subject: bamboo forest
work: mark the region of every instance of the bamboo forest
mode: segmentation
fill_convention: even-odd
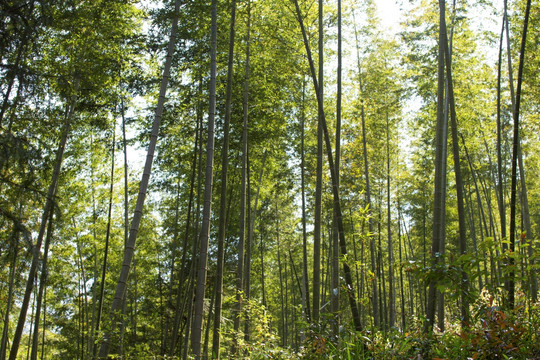
[[[2,0],[0,6],[0,360],[90,359],[540,359],[540,93],[540,0]]]

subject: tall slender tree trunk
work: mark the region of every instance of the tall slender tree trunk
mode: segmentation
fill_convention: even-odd
[[[61,139],[57,150],[54,168],[50,185],[47,193],[46,200],[41,220],[40,228],[36,242],[32,249],[33,255],[28,277],[26,287],[14,336],[10,353],[9,360],[15,360],[17,355],[26,319],[27,312],[31,295],[34,287],[34,281],[37,271],[42,243],[50,214],[53,210],[63,157],[74,114],[75,105],[77,101],[77,96],[79,85],[79,80],[76,74],[75,84],[69,104],[69,109],[66,116],[62,131]]]
[[[321,222],[322,200],[322,182],[323,160],[323,150],[322,113],[321,102],[318,106],[317,131],[317,150],[316,173],[316,180],[314,213],[314,239],[313,262],[313,282],[314,312],[318,320],[320,309],[320,300],[321,266]],[[319,88],[315,90],[318,92],[318,97],[324,99],[324,48],[323,13],[322,0],[318,0],[319,12],[318,65]],[[316,303],[318,304],[315,310]]]
[[[346,258],[347,254],[347,249],[344,231],[343,221],[337,179],[328,128],[324,114],[324,111],[321,111],[322,126],[326,148],[332,186],[333,199],[336,216],[340,248],[342,256]],[[348,298],[355,328],[357,331],[361,331],[362,326],[354,292],[351,272],[349,264],[343,261],[343,268]],[[319,92],[319,87],[309,44],[304,26],[302,17],[297,0],[293,0],[295,4],[298,19],[301,29],[303,37],[315,91],[317,95],[317,99],[320,109],[324,110],[323,102]]]
[[[373,234],[373,224],[372,217],[370,214],[372,210],[371,201],[371,191],[369,177],[369,167],[367,151],[367,144],[364,107],[364,101],[361,97],[361,114],[362,134],[363,156],[364,164],[365,190],[366,204],[368,212],[366,215],[368,218],[368,229],[370,234]],[[372,294],[371,298],[374,323],[374,328],[380,328],[379,311],[378,303],[379,299],[377,279],[376,275],[371,277]],[[361,74],[361,64],[359,46],[359,40],[356,25],[354,26],[356,46],[357,63],[360,92],[360,96],[363,97],[363,90]],[[370,247],[371,269],[372,274],[376,274],[375,245],[375,241],[374,236],[370,236]]]
[[[41,312],[44,295],[46,289],[48,278],[48,259],[50,244],[53,234],[53,221],[54,211],[51,211],[49,216],[47,232],[46,236],[41,267],[41,272],[40,276],[38,293],[36,303],[36,309],[34,319],[34,328],[32,340],[31,356],[30,357],[31,360],[36,360],[39,346],[39,325],[41,316]],[[42,332],[46,331],[43,327]]]
[[[104,256],[103,260],[100,287],[100,291],[98,301],[99,302],[97,315],[95,332],[98,333],[100,329],[104,298],[105,288],[105,279],[106,275],[109,246],[112,211],[113,200],[114,180],[115,158],[115,124],[113,124],[112,144],[111,151],[111,167],[110,186],[109,193],[108,216],[106,233],[105,240]],[[97,343],[94,346],[94,356],[97,351]]]
[[[246,251],[246,261],[245,268],[246,282],[245,291],[246,299],[250,300],[251,276],[251,260],[252,256],[251,251],[251,244],[253,244],[255,223],[257,217],[257,213],[260,190],[261,185],[267,156],[266,150],[263,155],[262,161],[257,187],[254,205],[253,210],[251,214],[249,225],[248,234],[248,239]],[[246,317],[244,332],[246,341],[249,341],[250,337],[249,321]],[[309,304],[306,308],[309,309]],[[307,268],[306,273],[307,275]]]
[[[234,51],[235,31],[236,7],[236,0],[232,0],[231,5],[230,31],[229,40],[227,79],[225,110],[225,118],[223,132],[223,140],[221,166],[221,179],[219,220],[218,237],[218,245],[216,279],[215,289],[216,293],[215,298],[214,324],[213,335],[212,357],[216,359],[220,359],[220,337],[223,290],[224,252],[224,246],[226,234],[227,201],[227,187],[229,156],[229,138],[231,111]]]
[[[203,155],[203,147],[202,143],[203,135],[203,129],[202,124],[203,120],[201,107],[198,118],[200,126],[199,137],[200,141],[198,158],[197,191],[197,198],[196,211],[194,219],[195,224],[194,235],[192,245],[192,259],[189,274],[187,289],[183,297],[184,298],[180,313],[180,320],[183,315],[187,306],[188,314],[184,325],[185,329],[183,336],[182,360],[187,359],[188,354],[191,326],[193,319],[193,312],[194,286],[196,271],[198,264],[197,250],[199,247],[199,230],[201,209],[202,191],[202,178],[203,165],[202,161]],[[170,349],[173,354],[175,349]]]
[[[497,76],[497,144],[497,190],[498,198],[497,196],[500,221],[500,232],[501,236],[503,253],[505,253],[507,249],[506,236],[506,208],[504,200],[503,164],[502,153],[502,135],[501,104],[501,68],[502,58],[503,40],[505,24],[506,12],[503,16],[503,23],[500,37],[498,62],[497,69],[498,69]],[[505,280],[505,287],[507,291],[509,286],[508,281]]]
[[[391,215],[391,207],[390,202],[391,198],[390,189],[390,147],[389,118],[387,111],[386,116],[387,154],[387,217],[387,226],[388,248],[388,257],[389,265],[388,269],[389,273],[389,327],[391,328],[395,326],[396,309],[395,308],[395,296],[394,273],[393,245],[392,240]]]
[[[286,309],[285,305],[286,303],[286,299],[284,296],[284,284],[282,270],[281,254],[280,233],[280,227],[278,207],[277,200],[277,191],[275,194],[276,203],[275,201],[275,207],[276,229],[276,236],[277,256],[279,276],[280,291],[281,317],[280,315],[282,332],[281,335],[281,344],[284,348],[287,344],[286,317]],[[286,273],[285,276],[286,279]]]
[[[244,270],[244,253],[246,222],[246,216],[247,206],[246,202],[247,192],[247,176],[248,171],[247,167],[248,153],[248,117],[249,113],[248,104],[249,97],[250,43],[251,18],[250,7],[250,1],[248,1],[247,37],[244,88],[243,111],[243,124],[242,147],[242,176],[241,193],[240,216],[240,227],[238,253],[238,257],[236,287],[236,307],[234,317],[234,333],[235,338],[233,345],[232,353],[236,354],[238,350],[238,332],[240,328],[240,321],[242,309],[242,304],[244,296],[243,292]]]
[[[372,211],[371,200],[371,191],[369,177],[369,168],[367,152],[367,144],[365,124],[364,104],[362,99],[361,110],[362,128],[363,146],[364,168],[364,174],[366,185],[366,191],[365,189],[367,208],[369,212],[367,215],[368,217],[368,228],[370,236],[370,250],[372,278],[371,282],[372,286],[372,301],[373,315],[375,328],[380,329],[379,302],[379,298],[378,283],[376,273],[376,257],[375,240],[372,216],[369,215]]]
[[[517,162],[520,145],[519,128],[519,117],[521,98],[521,92],[524,63],[524,55],[526,47],[527,34],[529,17],[531,4],[531,0],[527,0],[524,21],[521,44],[516,93],[516,100],[513,115],[514,124],[513,129],[512,167],[511,181],[510,218],[510,252],[513,254],[515,250],[516,216],[517,179]],[[515,260],[512,255],[509,259],[510,269],[508,287],[509,294],[508,297],[508,308],[513,309],[515,301],[515,274],[513,268]]]
[[[525,233],[526,237],[529,241],[528,251],[528,255],[530,262],[529,266],[534,269],[535,260],[533,256],[533,249],[534,245],[530,217],[528,199],[528,194],[525,179],[525,173],[523,163],[523,158],[521,148],[521,144],[518,144],[518,166],[520,177],[520,181],[522,194],[521,199],[523,225],[525,229]],[[509,85],[511,94],[512,110],[514,112],[516,108],[512,65],[511,56],[510,45],[509,22],[506,9],[506,0],[505,3],[505,10],[504,21],[506,26],[507,54],[508,63]],[[536,271],[530,271],[530,285],[531,299],[534,304],[537,300],[537,296],[538,290],[536,276]]]
[[[342,61],[341,16],[341,0],[338,0],[338,32],[337,45],[338,49],[337,80],[336,118],[335,153],[335,170],[337,187],[339,192],[339,185],[340,181],[339,176],[340,168],[341,116],[342,84]],[[336,226],[336,214],[334,208],[333,215],[332,250],[332,281],[331,304],[331,308],[333,315],[333,327],[335,337],[339,335],[339,326],[340,322],[339,315],[339,291],[340,287],[339,280],[339,232]]]
[[[405,300],[405,293],[403,277],[403,266],[400,264],[403,264],[402,253],[402,244],[401,221],[401,210],[399,197],[397,201],[398,217],[398,242],[399,264],[400,262],[399,271],[400,290],[401,304],[401,330],[405,332],[406,326]]]
[[[443,34],[447,34],[443,28],[442,10],[440,13],[439,34],[438,59],[438,80],[437,103],[436,147],[435,154],[435,175],[433,217],[433,229],[431,253],[432,253],[431,265],[432,271],[439,265],[441,254],[441,235],[444,233],[445,221],[444,217],[446,177],[445,154],[445,147],[447,132],[446,128],[447,124],[444,118],[444,61]],[[434,275],[429,282],[429,287],[427,296],[426,317],[423,330],[427,333],[432,331],[434,324],[437,294],[436,289],[437,280]]]
[[[158,101],[157,105],[144,169],[139,188],[139,192],[131,226],[129,237],[125,247],[124,256],[121,270],[110,312],[110,329],[106,332],[98,354],[99,359],[108,357],[111,340],[111,335],[115,333],[118,324],[124,301],[128,277],[133,259],[135,246],[144,205],[146,194],[151,173],[155,150],[164,106],[173,54],[175,47],[175,43],[178,25],[178,20],[180,4],[180,0],[176,0],[175,5],[174,16],[172,22],[171,31],[163,73]]]
[[[439,0],[441,16],[441,27],[444,31],[443,38],[443,42],[445,57],[448,92],[448,96],[450,108],[450,117],[453,151],[454,168],[456,187],[456,193],[458,209],[459,244],[460,254],[464,256],[467,252],[466,238],[467,234],[465,215],[464,196],[463,192],[464,190],[460,163],[458,134],[453,87],[453,82],[451,64],[451,54],[449,48],[448,39],[446,34],[445,11],[445,7],[444,0]],[[461,280],[460,287],[461,297],[461,323],[463,328],[468,327],[468,307],[469,295],[468,291],[469,285],[468,276],[461,265]]]
[[[201,340],[202,332],[203,310],[207,272],[209,238],[213,180],[214,146],[214,136],[216,101],[216,81],[217,23],[217,0],[212,0],[211,31],[211,59],[210,80],[209,103],[208,134],[206,156],[205,184],[203,214],[203,218],[199,240],[200,244],[200,249],[198,269],[194,318],[191,340],[192,351],[195,358],[199,360],[201,353]]]
[[[186,296],[190,297],[184,286],[185,278],[185,271],[187,263],[188,245],[189,244],[193,202],[195,189],[195,181],[197,178],[197,206],[195,218],[195,236],[199,236],[197,233],[200,209],[201,176],[202,160],[202,107],[198,103],[197,110],[197,114],[195,134],[195,139],[193,153],[192,168],[188,206],[186,217],[186,223],[182,248],[182,256],[180,265],[178,269],[179,277],[176,298],[175,314],[172,333],[170,343],[169,355],[173,356],[176,348],[181,319],[184,312],[184,306],[187,300]],[[199,78],[199,94],[202,94],[202,82]],[[192,244],[197,244],[197,238],[192,240]],[[194,256],[191,261],[192,265],[195,261]],[[189,274],[193,275],[193,273],[188,270]],[[195,247],[192,254],[195,254]]]
[[[301,186],[302,208],[302,229],[303,251],[303,293],[309,294],[309,288],[307,250],[307,235],[305,189],[305,159],[304,146],[305,138],[304,140],[305,130],[305,79],[303,79],[302,86],[302,98],[300,119],[301,135],[301,145],[300,149],[301,163]],[[314,279],[313,290],[313,303],[312,320],[315,324],[318,323],[320,302],[319,300],[320,292],[320,280],[317,284],[318,290],[315,289],[316,285]],[[304,302],[304,314],[306,317],[309,313],[309,301]],[[318,271],[320,275],[320,246],[319,249],[319,267]],[[314,275],[315,273],[315,263],[314,265]],[[305,300],[309,299],[307,296]]]
[[[121,103],[122,131],[122,141],[124,160],[124,229],[124,251],[127,244],[129,236],[129,202],[128,173],[127,146],[126,129],[125,108],[123,95],[122,94]],[[123,357],[123,349],[125,329],[125,322],[126,302],[124,298],[122,309],[122,318],[120,328],[120,338],[118,350],[119,355]]]

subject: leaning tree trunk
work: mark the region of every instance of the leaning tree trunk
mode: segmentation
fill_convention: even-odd
[[[174,15],[172,22],[171,31],[163,73],[158,101],[155,114],[145,165],[139,188],[139,192],[131,226],[129,237],[125,247],[124,256],[121,270],[110,312],[110,326],[104,336],[98,355],[99,359],[108,357],[111,340],[111,336],[115,333],[117,324],[122,321],[119,316],[122,310],[127,284],[128,277],[134,254],[135,245],[139,229],[145,199],[152,167],[154,156],[166,95],[175,43],[178,25],[178,20],[180,4],[180,0],[176,0]]]
[[[53,209],[60,172],[64,153],[74,114],[75,105],[77,100],[77,94],[79,86],[78,76],[75,81],[75,86],[70,100],[69,109],[63,126],[61,140],[57,152],[51,183],[49,187],[43,212],[39,231],[36,243],[33,249],[33,256],[27,281],[25,292],[22,303],[17,325],[13,339],[9,360],[14,360],[16,359],[24,327],[30,299],[34,286],[34,279],[36,275],[38,266],[41,248],[50,213]]]
[[[333,199],[336,216],[340,248],[342,256],[346,258],[347,254],[347,250],[344,231],[342,214],[337,179],[328,128],[324,114],[324,108],[322,99],[319,95],[319,86],[308,40],[299,6],[297,0],[293,0],[296,8],[297,16],[301,29],[310,69],[319,107],[323,110],[321,114],[322,126],[326,148],[332,186]],[[347,262],[343,262],[343,267],[345,278],[347,293],[354,324],[356,331],[361,331],[362,327],[354,292],[350,266]]]

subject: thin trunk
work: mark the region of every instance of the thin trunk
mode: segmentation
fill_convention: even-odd
[[[15,227],[13,239],[13,255],[10,266],[10,270],[8,290],[8,298],[7,300],[3,324],[2,338],[1,342],[0,353],[0,359],[4,360],[6,354],[8,342],[9,318],[12,306],[14,291],[14,285],[16,265],[18,253],[18,237],[19,229]]]
[[[261,185],[267,156],[266,150],[263,155],[263,156],[258,182],[255,199],[254,205],[252,213],[249,224],[248,237],[246,252],[246,268],[245,272],[246,276],[246,284],[245,289],[246,295],[246,299],[250,300],[250,292],[251,256],[251,244],[253,243],[255,223],[257,216],[258,203]],[[246,318],[244,331],[245,335],[245,340],[248,341],[249,339],[249,320]],[[306,271],[307,274],[307,268]],[[308,307],[309,310],[309,304]]]
[[[238,350],[238,332],[240,328],[240,323],[242,308],[243,295],[244,249],[246,223],[246,215],[247,179],[248,139],[248,101],[249,97],[250,43],[251,18],[250,7],[250,1],[248,0],[247,34],[246,47],[245,77],[244,82],[243,115],[242,155],[242,176],[241,193],[240,216],[240,227],[238,251],[238,257],[236,285],[236,307],[234,317],[234,339],[233,343],[232,354],[236,354]]]
[[[227,201],[227,185],[229,160],[229,138],[231,113],[234,49],[236,9],[236,0],[232,0],[231,5],[230,31],[229,40],[227,79],[225,110],[225,117],[223,131],[223,140],[221,166],[221,177],[219,222],[218,235],[217,239],[218,243],[217,262],[215,292],[216,292],[213,335],[212,357],[216,359],[220,358],[220,336],[222,309],[223,285],[224,257],[224,248],[226,233]]]
[[[205,333],[203,345],[202,355],[203,359],[208,359],[209,340],[209,336],[213,315],[214,304],[216,292],[214,290],[212,293],[209,309],[206,325],[205,329]]]
[[[203,313],[203,309],[205,293],[207,272],[209,238],[213,180],[214,146],[214,136],[216,101],[216,56],[217,46],[216,42],[217,34],[217,0],[212,0],[211,31],[211,66],[209,98],[208,134],[206,156],[205,184],[203,214],[203,218],[199,240],[200,244],[200,249],[197,279],[194,319],[191,341],[191,346],[195,359],[199,359],[201,354],[201,344]]]
[[[305,77],[302,82],[302,97],[300,119],[301,141],[300,147],[301,169],[301,186],[302,208],[302,229],[303,251],[303,263],[305,264],[302,269],[305,269],[303,287],[304,292],[308,289],[307,262],[307,235],[305,189],[305,154],[304,150],[305,136]],[[319,300],[320,292],[320,247],[318,256],[319,258],[319,268],[317,271],[315,263],[313,267],[314,271],[313,288],[313,304],[312,319],[314,323],[318,323],[320,302]],[[315,274],[318,270],[319,275],[319,281],[315,282]],[[314,260],[316,251],[314,250]]]
[[[182,349],[182,359],[187,359],[189,344],[191,325],[193,322],[193,310],[194,286],[195,276],[198,262],[198,258],[196,255],[199,244],[199,231],[201,207],[202,181],[202,173],[203,165],[202,161],[203,155],[203,146],[202,146],[203,130],[202,123],[203,119],[201,110],[199,118],[200,129],[199,134],[200,144],[199,148],[198,163],[197,188],[197,200],[195,218],[195,227],[194,236],[192,244],[192,258],[189,275],[188,288],[184,295],[184,301],[181,308],[180,317],[184,316],[183,315],[187,306],[188,310],[188,315],[185,323],[184,346]]]
[[[375,240],[372,216],[370,214],[372,209],[371,200],[371,193],[369,177],[369,167],[367,153],[367,145],[366,132],[364,108],[363,99],[362,101],[361,109],[362,127],[363,146],[364,168],[364,174],[366,185],[366,198],[367,208],[369,212],[366,216],[368,216],[368,227],[370,238],[371,271],[374,274],[371,281],[372,285],[372,302],[374,322],[375,328],[380,329],[381,326],[379,312],[379,296],[377,276],[375,276],[376,272],[376,257]]]
[[[498,69],[497,76],[497,144],[497,171],[498,181],[497,185],[498,193],[498,202],[501,231],[502,250],[505,254],[508,247],[506,241],[506,209],[504,199],[503,167],[502,152],[502,137],[503,127],[501,117],[501,68],[502,58],[503,40],[505,24],[506,11],[503,16],[503,20],[500,38],[498,63],[497,68]],[[505,287],[508,292],[509,284],[507,280],[505,280]],[[503,259],[506,265],[507,260]],[[506,0],[505,2],[505,11],[506,9]]]
[[[86,320],[86,328],[81,332],[81,336],[84,341],[85,333],[87,338],[86,341],[87,345],[87,349],[91,347],[89,334],[92,330],[90,326],[89,318],[88,301],[87,293],[88,293],[86,285],[87,283],[82,254],[81,247],[81,242],[79,233],[77,231],[77,260],[81,275],[82,279],[82,283],[81,287],[84,295],[84,312],[81,316],[83,323],[81,327],[85,325],[85,318]],[[84,359],[84,355],[85,347],[83,341],[81,348],[81,359]],[[75,229],[76,227],[74,218],[71,218]]]
[[[314,226],[313,275],[314,321],[318,321],[320,310],[320,300],[321,266],[321,223],[322,201],[322,183],[323,161],[323,148],[322,113],[321,102],[318,106],[317,129],[317,149],[316,172],[315,205],[314,203]],[[319,98],[324,99],[324,50],[323,13],[322,0],[318,1],[319,7],[319,20],[318,57],[318,75],[320,87],[316,90]],[[315,304],[318,304],[315,310]]]
[[[249,151],[248,149],[247,164],[247,174],[246,214],[246,226],[245,245],[244,268],[243,274],[244,274],[243,284],[244,296],[243,301],[250,301],[251,263],[251,239],[249,234],[252,215],[251,186],[251,168],[249,155]],[[244,336],[244,341],[248,344],[249,338],[249,330],[250,314],[246,311],[243,315],[244,328],[243,332]]]
[[[176,198],[175,203],[175,216],[173,232],[173,238],[171,242],[171,262],[169,280],[169,287],[168,296],[165,309],[165,322],[163,332],[163,339],[161,352],[163,356],[168,353],[167,342],[169,335],[170,320],[169,307],[172,307],[173,290],[175,279],[174,275],[176,267],[176,254],[178,250],[179,217],[180,193],[181,186],[180,185],[180,178],[177,182]],[[190,218],[191,204],[188,204],[188,211],[187,222],[189,223]],[[179,267],[179,273],[183,273],[185,263],[181,263]],[[191,181],[191,189],[193,189],[194,178],[193,177],[193,169]],[[197,143],[198,137],[198,129],[196,129],[196,139],[195,143]],[[185,255],[187,250],[185,245],[182,250]],[[194,155],[197,152],[197,147],[195,144]],[[195,167],[196,160],[192,163],[192,167]],[[188,231],[186,231],[187,236]],[[198,120],[197,125],[198,127]]]
[[[284,287],[282,271],[281,255],[280,234],[280,224],[278,215],[277,196],[276,192],[275,214],[276,222],[276,236],[277,256],[279,276],[280,290],[281,317],[280,315],[282,330],[281,338],[282,342],[281,346],[285,347],[287,343],[286,338],[287,338],[286,325],[286,313],[284,293]]]
[[[461,135],[462,142],[474,184],[478,202],[478,207],[481,214],[483,214],[483,210],[481,201],[478,192],[478,188],[476,176],[476,172],[473,167],[472,162],[467,149],[463,135]],[[474,219],[473,203],[472,198],[472,194],[470,194],[470,205],[468,206],[470,210],[469,212],[470,220],[471,235],[473,239],[473,244],[476,258],[479,259],[477,242]],[[480,268],[480,261],[477,261],[477,266],[479,285],[479,290],[482,290],[483,284]],[[483,230],[481,224],[482,220],[480,216],[480,231],[481,241],[484,241]]]
[[[157,107],[156,108],[145,165],[139,188],[139,192],[133,218],[129,237],[125,247],[124,255],[122,266],[110,312],[110,328],[105,334],[98,356],[100,358],[106,358],[109,353],[111,338],[111,334],[116,333],[116,328],[123,306],[129,273],[134,254],[135,245],[142,216],[143,208],[151,172],[158,135],[164,106],[173,54],[175,47],[175,43],[178,24],[178,20],[180,4],[180,0],[176,0],[174,15],[172,22],[171,31],[163,73]]]
[[[33,247],[33,255],[29,273],[27,280],[25,292],[21,307],[17,325],[13,339],[9,360],[15,360],[17,355],[26,319],[27,312],[31,295],[32,294],[40,256],[40,252],[47,225],[47,221],[54,205],[58,181],[60,176],[61,167],[66,144],[71,127],[72,120],[74,115],[75,104],[77,100],[77,95],[79,84],[78,77],[75,82],[74,92],[70,99],[69,109],[63,126],[61,139],[57,151],[54,168],[50,185],[47,194],[39,231],[36,243]]]
[[[464,256],[467,252],[466,238],[467,234],[465,216],[463,188],[463,182],[461,172],[457,123],[454,98],[453,84],[451,64],[451,55],[445,29],[446,29],[445,18],[445,10],[444,0],[439,0],[441,16],[441,27],[444,31],[443,38],[448,89],[448,97],[450,105],[450,117],[453,151],[454,169],[456,186],[456,193],[458,209],[459,245],[460,254]],[[459,286],[461,294],[461,324],[463,329],[468,326],[468,307],[469,295],[468,290],[469,286],[468,275],[461,266],[461,281]]]
[[[400,287],[401,307],[401,327],[402,325],[401,331],[405,331],[406,327],[405,306],[405,298],[404,291],[405,293],[403,278],[403,268],[402,263],[403,265],[402,252],[402,239],[400,217],[401,211],[399,201],[399,197],[398,199],[398,241],[399,263],[400,263],[399,270]]]
[[[195,139],[193,153],[192,170],[190,182],[190,189],[186,219],[186,223],[182,248],[182,256],[180,265],[178,269],[179,277],[176,298],[175,314],[170,343],[169,355],[173,356],[176,347],[181,319],[183,315],[183,311],[179,311],[183,299],[185,300],[186,293],[183,286],[185,279],[185,269],[187,262],[187,252],[190,235],[191,219],[192,217],[191,212],[193,204],[194,194],[195,180],[197,173],[197,169],[199,169],[199,176],[197,176],[198,184],[197,194],[200,195],[200,170],[202,166],[201,159],[202,161],[202,115],[200,107],[197,108],[197,122],[195,132]],[[196,226],[198,226],[199,202],[197,205],[197,221]],[[192,243],[196,243],[195,239]]]
[[[115,124],[113,124],[112,144],[111,153],[111,171],[110,180],[109,199],[107,225],[105,240],[104,257],[102,266],[102,270],[100,287],[100,291],[98,301],[99,302],[97,316],[95,332],[97,337],[100,329],[104,298],[105,286],[105,281],[109,248],[110,233],[112,212],[114,181],[115,157]],[[97,350],[97,344],[95,343],[93,352],[95,356]]]
[[[388,111],[386,117],[387,153],[387,216],[387,226],[388,248],[388,259],[389,265],[388,269],[389,275],[389,327],[391,328],[395,326],[395,318],[396,314],[395,303],[394,268],[392,234],[391,223],[391,208],[390,201],[391,197],[390,190],[390,145],[389,122]]]
[[[527,0],[521,44],[516,93],[516,100],[513,115],[514,124],[513,133],[512,166],[511,184],[510,215],[510,252],[515,253],[516,208],[517,182],[517,160],[520,146],[519,129],[519,117],[521,98],[521,92],[523,72],[524,62],[524,57],[527,35],[529,15],[530,14],[531,0]],[[509,261],[510,269],[508,287],[509,294],[508,297],[508,307],[513,310],[515,299],[515,283],[513,266],[515,261],[514,257],[510,257]]]
[[[441,10],[440,12],[438,58],[438,75],[437,108],[436,143],[435,158],[435,174],[433,216],[433,224],[431,256],[431,268],[433,269],[439,265],[441,254],[441,236],[443,233],[445,225],[445,221],[444,217],[446,176],[445,159],[445,147],[447,131],[446,128],[447,124],[444,118],[444,60],[443,35],[446,31],[443,27],[443,14]],[[427,334],[432,331],[434,325],[437,293],[436,289],[437,279],[432,276],[429,282],[429,288],[427,296],[426,317],[424,324],[424,330]]]
[[[122,95],[121,102],[122,131],[122,137],[124,161],[124,250],[126,246],[129,236],[129,201],[128,190],[129,192],[128,183],[128,172],[127,149],[126,126],[124,99]],[[122,316],[120,328],[120,339],[118,351],[119,355],[123,357],[123,348],[125,329],[125,322],[126,302],[124,298],[122,309]]]
[[[265,274],[264,261],[264,243],[262,234],[260,235],[259,246],[260,255],[261,267],[261,277],[262,299],[262,305],[266,308],[264,309],[268,309],[268,306],[266,298]]]
[[[310,315],[309,300],[309,287],[307,251],[307,228],[306,221],[305,186],[305,157],[304,152],[305,108],[305,78],[303,78],[302,85],[302,98],[300,119],[301,137],[300,158],[301,156],[301,186],[302,208],[302,230],[303,252],[303,280],[302,284],[303,292],[306,296],[303,302],[304,304],[303,310],[306,322],[312,319],[314,323],[318,322],[320,303],[319,305],[320,284],[320,280],[317,284],[318,288],[316,291],[315,277],[314,279],[313,290],[313,319]],[[319,250],[319,268],[320,266],[320,248]],[[314,263],[314,276],[316,271]]]
[[[31,314],[30,323],[32,324],[34,320],[35,309],[36,297],[37,297],[35,293],[37,289],[37,275],[35,278],[34,290],[34,294],[32,303]],[[27,345],[26,360],[30,359],[31,342],[33,334],[33,329],[31,325],[30,327],[30,331],[28,337]]]
[[[378,229],[377,233],[378,235],[378,274],[382,288],[381,307],[382,311],[380,315],[383,322],[383,329],[384,331],[388,330],[388,305],[386,293],[386,282],[384,272],[384,264],[382,254],[382,194],[382,185],[379,189],[378,200],[379,200],[378,207],[378,223],[377,221]]]
[[[36,302],[36,309],[34,319],[34,328],[32,340],[31,355],[30,360],[36,360],[37,358],[39,335],[39,326],[41,315],[41,309],[48,278],[48,259],[50,244],[53,234],[53,221],[54,211],[51,211],[49,216],[47,232],[44,247],[39,284],[38,294]],[[44,328],[42,330],[44,333]]]
[[[335,149],[335,171],[337,187],[339,192],[340,174],[340,150],[341,114],[342,86],[341,82],[342,62],[341,23],[341,0],[338,0],[338,32],[337,45],[338,49],[337,82],[336,120]],[[340,287],[339,280],[339,232],[336,227],[336,214],[334,209],[333,214],[333,219],[332,246],[333,250],[332,263],[332,281],[331,304],[331,308],[333,315],[333,332],[335,336],[339,336],[339,326],[340,322],[339,313],[339,291]]]
[[[535,260],[533,256],[534,251],[533,247],[534,245],[530,217],[528,199],[528,194],[525,179],[525,173],[523,163],[523,159],[520,142],[518,145],[518,166],[520,177],[520,181],[522,192],[521,200],[522,212],[522,219],[525,230],[526,238],[522,240],[529,239],[528,255],[530,262],[529,266],[534,269]],[[515,111],[515,100],[513,74],[511,57],[509,28],[508,17],[506,13],[506,0],[505,2],[505,16],[507,47],[508,68],[509,78],[509,86],[511,94],[512,110]],[[537,302],[537,296],[538,290],[536,276],[536,271],[530,271],[530,290],[532,303]]]
[[[366,185],[365,194],[368,213],[366,215],[368,218],[368,226],[369,234],[373,234],[373,223],[372,218],[370,215],[372,209],[371,202],[371,193],[369,177],[369,167],[367,151],[367,145],[365,119],[364,106],[364,101],[361,97],[361,110],[362,132],[363,153],[364,167],[364,174]],[[371,298],[374,323],[375,328],[380,328],[379,312],[378,303],[379,298],[377,280],[377,276],[372,276],[372,300]],[[359,75],[360,96],[363,97],[363,90],[361,74],[361,67],[359,47],[359,39],[356,24],[354,28],[355,34],[357,64]],[[376,272],[375,249],[375,240],[373,236],[370,236],[370,246],[371,266],[371,270],[374,275]]]

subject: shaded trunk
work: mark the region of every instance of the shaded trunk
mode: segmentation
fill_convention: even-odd
[[[214,136],[216,101],[216,56],[217,46],[216,42],[217,34],[217,0],[212,0],[211,14],[211,59],[209,101],[208,134],[206,153],[205,188],[204,195],[203,216],[201,230],[199,238],[200,248],[196,287],[196,295],[194,317],[192,329],[191,342],[192,351],[195,359],[199,359],[201,354],[201,339],[202,333],[203,311],[206,283],[207,271],[210,222],[212,198],[213,174],[214,152]]]
[[[232,95],[233,69],[236,9],[236,0],[232,0],[231,5],[230,32],[229,39],[227,78],[225,110],[225,118],[223,128],[223,140],[221,166],[221,177],[219,222],[218,235],[217,239],[218,243],[217,262],[215,293],[215,305],[212,352],[212,357],[216,359],[220,358],[220,336],[223,290],[224,252],[224,246],[226,234],[227,198],[227,186],[229,158],[229,139]]]
[[[241,192],[240,215],[240,227],[238,251],[238,259],[236,279],[236,307],[234,317],[234,339],[233,343],[232,354],[236,354],[238,350],[238,332],[240,328],[240,321],[241,317],[243,296],[244,248],[246,224],[246,211],[247,183],[247,170],[248,148],[248,108],[249,88],[250,32],[250,23],[251,19],[250,12],[250,3],[248,0],[247,40],[246,47],[246,55],[244,87],[243,112],[242,158],[242,175]]]
[[[441,236],[444,232],[445,222],[444,216],[446,179],[445,148],[447,132],[447,124],[444,117],[444,64],[443,33],[445,37],[446,32],[443,28],[444,20],[442,11],[440,11],[438,58],[438,79],[437,102],[437,121],[436,130],[435,169],[433,219],[433,230],[431,252],[432,256],[431,261],[431,271],[434,271],[439,266],[441,255]],[[436,303],[436,289],[437,279],[432,274],[429,284],[426,309],[426,319],[424,323],[424,330],[427,334],[432,331],[434,326]]]
[[[519,117],[521,98],[521,92],[523,72],[525,47],[526,43],[531,1],[527,0],[524,21],[521,44],[516,94],[516,100],[513,115],[514,124],[513,129],[512,169],[511,179],[510,220],[510,252],[514,254],[515,250],[516,215],[517,181],[517,160],[520,146],[519,129]],[[508,288],[509,293],[508,298],[508,308],[513,309],[515,301],[515,276],[513,268],[515,260],[512,255],[509,259],[510,271],[509,275]]]

